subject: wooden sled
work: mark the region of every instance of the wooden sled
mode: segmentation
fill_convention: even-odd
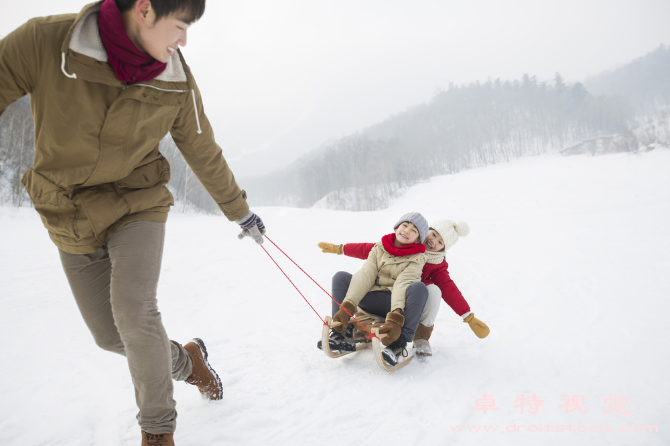
[[[387,364],[382,355],[382,350],[386,347],[381,343],[381,339],[387,335],[383,334],[379,335],[378,330],[385,321],[381,318],[359,311],[354,316],[355,320],[349,321],[359,327],[354,330],[354,339],[356,342],[356,352],[365,349],[372,343],[375,358],[379,366],[389,373],[405,366],[412,360],[414,355],[413,351],[406,357],[400,358],[399,362],[394,366]],[[330,348],[329,342],[330,328],[336,327],[342,324],[338,322],[333,322],[331,317],[327,316],[325,319],[326,325],[323,326],[322,333],[322,349],[330,358],[336,358],[348,355],[355,352],[349,352],[333,353]],[[370,342],[368,339],[368,331],[375,335]],[[364,328],[360,327],[362,324]]]

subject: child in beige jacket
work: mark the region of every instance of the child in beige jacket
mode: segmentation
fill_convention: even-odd
[[[428,295],[426,285],[421,282],[421,274],[426,261],[425,247],[422,243],[428,233],[429,225],[420,213],[413,212],[403,215],[394,226],[395,232],[384,236],[380,241],[374,245],[361,269],[353,275],[346,272],[337,272],[333,278],[332,295],[337,303],[333,302],[333,321],[343,323],[338,327],[332,329],[328,344],[332,351],[355,351],[355,343],[353,339],[354,324],[349,323],[350,317],[360,308],[365,312],[385,318],[385,322],[379,330],[380,334],[386,334],[382,341],[387,347],[383,352],[384,359],[391,365],[396,365],[408,342],[412,341],[423,311]],[[320,341],[317,346],[321,348]]]

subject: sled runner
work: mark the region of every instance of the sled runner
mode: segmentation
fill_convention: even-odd
[[[378,337],[373,337],[372,341],[375,358],[379,366],[383,369],[388,372],[392,372],[401,368],[408,364],[412,360],[414,356],[414,349],[410,353],[408,350],[408,356],[403,356],[399,358],[398,363],[394,366],[387,363],[384,359],[382,353],[385,347],[381,342],[381,338],[386,335],[379,335],[378,328],[373,328],[372,333]]]
[[[373,350],[377,364],[383,369],[389,373],[405,366],[413,359],[414,353],[408,351],[408,356],[400,358],[398,363],[394,366],[387,363],[384,359],[382,353],[385,347],[380,340],[386,335],[378,333],[379,327],[384,324],[384,320],[363,312],[359,312],[354,315],[355,319],[369,331],[375,335],[371,341],[367,340],[368,334],[364,329],[360,327],[354,331],[354,338],[356,342],[356,352],[365,349],[372,343]],[[327,316],[325,319],[326,325],[323,326],[322,333],[322,349],[329,357],[334,358],[342,357],[355,352],[347,352],[335,353],[331,351],[329,343],[330,328],[342,325],[341,323],[332,321],[331,317]],[[355,325],[360,325],[354,321]]]

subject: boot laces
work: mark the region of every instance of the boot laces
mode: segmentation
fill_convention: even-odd
[[[146,440],[147,444],[151,446],[162,446],[165,439],[164,434],[151,434],[146,432],[142,432],[143,436],[143,439]]]
[[[331,329],[331,333],[330,334],[329,339],[336,342],[342,342],[344,339],[344,335],[338,332],[334,329]]]
[[[336,343],[346,342],[349,343],[355,343],[354,338],[353,327],[350,323],[346,330],[342,333],[337,332],[335,329],[331,329],[330,337],[328,338]]]
[[[388,347],[393,353],[396,357],[401,357],[405,358],[409,356],[409,354],[406,348],[406,343],[402,343],[398,341],[395,342],[397,343],[392,344]]]
[[[397,357],[401,357],[405,358],[409,356],[407,349],[404,347],[397,347],[390,350],[394,353],[394,355]]]

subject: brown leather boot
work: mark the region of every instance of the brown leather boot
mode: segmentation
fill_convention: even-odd
[[[190,384],[197,386],[201,394],[206,398],[210,400],[222,400],[222,384],[219,377],[207,360],[208,354],[203,341],[201,339],[195,338],[193,341],[185,345],[184,348],[190,356],[192,363],[192,373],[185,381]]]
[[[428,327],[424,326],[423,324],[419,324],[416,330],[414,335],[414,339],[422,339],[429,340],[431,335],[434,328],[434,326]]]
[[[174,446],[173,434],[152,434],[142,431],[142,441],[141,446]]]
[[[429,339],[432,333],[434,326],[429,327],[419,324],[415,332],[413,341],[413,345],[415,349],[415,353],[420,356],[432,356],[432,350],[429,341]]]

